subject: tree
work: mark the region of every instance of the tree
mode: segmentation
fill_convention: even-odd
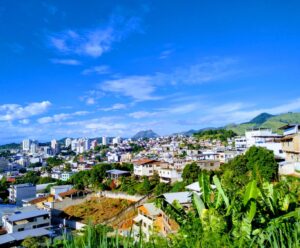
[[[151,188],[151,184],[148,178],[149,177],[144,177],[143,180],[142,185],[139,192],[141,194],[148,194],[150,192]]]
[[[192,162],[194,163],[187,164],[184,168],[182,175],[183,180],[184,180],[191,183],[192,182],[196,181],[198,178],[199,174],[201,171],[200,167],[196,164],[198,163]]]
[[[154,193],[157,197],[158,196],[170,191],[171,187],[169,184],[163,183],[158,183],[155,187],[154,189]]]
[[[273,151],[268,150],[265,148],[253,146],[246,152],[245,156],[247,160],[247,164],[246,164],[248,171],[252,171],[252,175],[253,179],[257,179],[258,181],[262,182],[263,179],[267,181],[273,180],[277,179],[278,175],[278,165],[275,159]]]
[[[26,239],[22,241],[21,245],[26,248],[38,248],[45,247],[45,243],[47,243],[47,238],[45,237],[27,237]]]
[[[46,161],[49,166],[53,167],[57,166],[62,165],[64,161],[61,159],[57,157],[51,157],[46,160]]]
[[[243,155],[238,156],[226,164],[220,167],[223,173],[222,178],[222,182],[227,190],[230,195],[244,186],[251,180],[256,180],[260,185],[264,181],[268,181],[277,179],[278,167],[273,152],[261,147],[257,147],[253,146]]]
[[[72,168],[70,163],[66,163],[64,166],[64,171],[69,172],[70,172]]]

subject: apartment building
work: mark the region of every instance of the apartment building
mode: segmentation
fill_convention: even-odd
[[[282,149],[286,154],[286,161],[289,162],[300,162],[300,125],[298,124],[290,124],[285,126],[281,127],[281,129],[284,133],[284,137],[281,139]]]
[[[148,176],[146,177],[152,176],[154,175],[154,171],[157,171],[160,166],[160,162],[155,160],[145,158],[134,162],[134,175],[141,177],[144,176]]]
[[[19,206],[22,206],[22,200],[36,197],[36,186],[32,184],[28,183],[25,184],[11,185],[9,189],[9,201],[12,203],[14,203]]]
[[[161,168],[159,169],[158,170],[158,174],[160,178],[160,182],[169,183],[173,183],[178,181],[182,181],[182,171],[174,168]]]
[[[2,217],[2,221],[4,229],[10,234],[11,233],[21,232],[27,230],[49,227],[51,223],[50,218],[49,212],[48,211],[35,209],[36,210],[26,211],[20,211],[8,216],[6,215]]]

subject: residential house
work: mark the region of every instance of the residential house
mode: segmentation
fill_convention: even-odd
[[[154,175],[154,172],[156,169],[157,171],[160,166],[160,162],[155,160],[145,158],[134,162],[134,175],[138,176],[140,177],[145,176],[149,177]]]
[[[173,220],[168,217],[163,211],[155,206],[154,203],[146,203],[139,207],[138,208],[138,216],[133,219],[134,222],[133,227],[133,235],[135,240],[139,240],[141,234],[144,240],[149,241],[151,234],[157,234],[165,237],[169,234],[177,232],[179,228],[178,224]]]
[[[57,199],[60,193],[63,193],[68,191],[72,189],[74,187],[71,185],[57,185],[59,186],[55,186],[51,187],[50,194],[54,195],[55,199]]]
[[[36,186],[32,184],[28,183],[25,184],[11,185],[9,189],[9,201],[12,203],[14,203],[19,206],[22,206],[22,200],[30,198],[35,198],[36,196]]]
[[[166,183],[173,183],[179,181],[179,182],[182,181],[182,170],[180,170],[173,168],[161,168],[159,169],[158,170],[158,174],[160,178],[160,181]]]
[[[118,180],[120,177],[129,176],[132,174],[128,171],[121,170],[115,169],[111,169],[113,170],[109,170],[105,172],[107,173],[109,178],[114,180]]]
[[[284,137],[281,139],[282,149],[286,154],[286,161],[289,162],[300,162],[300,125],[298,124],[291,124],[281,127],[282,128],[280,129],[284,131]]]
[[[41,228],[49,227],[51,225],[50,216],[49,212],[48,211],[35,209],[36,210],[26,211],[20,211],[15,213],[11,215],[4,215],[2,218],[3,227],[6,229],[7,233],[11,233],[20,232],[27,230]]]

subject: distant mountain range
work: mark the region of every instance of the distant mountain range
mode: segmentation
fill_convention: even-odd
[[[277,115],[272,115],[267,113],[263,113],[252,119],[251,121],[237,125],[234,124],[228,125],[225,128],[233,131],[239,135],[243,135],[247,129],[252,128],[270,128],[275,132],[280,133],[283,131],[279,130],[279,128],[287,124],[292,123],[300,123],[300,113],[294,113],[290,112],[288,113]]]
[[[152,130],[144,130],[146,131],[141,131],[134,135],[132,138],[134,140],[149,138],[156,138],[160,136],[157,134]]]
[[[186,132],[178,133],[184,135],[189,136],[193,135],[195,133],[211,129],[224,129],[231,130],[238,134],[239,135],[244,135],[244,134],[247,129],[256,128],[270,128],[275,132],[280,133],[282,132],[279,128],[289,123],[300,123],[300,113],[296,113],[288,112],[290,113],[286,113],[278,115],[272,115],[268,113],[262,113],[257,116],[248,122],[240,124],[231,124],[224,126],[226,127],[212,128],[205,128],[197,130],[190,130]]]
[[[197,130],[191,130],[184,132],[173,134],[176,135],[180,134],[183,135],[190,136],[198,132],[207,130],[212,129],[221,129],[221,128],[233,131],[239,135],[243,135],[247,129],[256,128],[271,128],[274,132],[281,133],[281,129],[280,131],[279,128],[289,123],[300,123],[300,113],[294,113],[291,112],[278,115],[272,115],[268,113],[262,113],[257,116],[248,122],[240,124],[230,124],[223,127],[216,128],[212,127],[205,128]],[[135,140],[146,138],[155,138],[160,136],[152,130],[144,130],[146,131],[141,131],[136,134],[131,138]],[[20,144],[12,143],[10,144],[0,145],[0,149],[18,149],[22,146]],[[62,138],[58,142],[63,144],[66,138]],[[100,144],[103,138],[96,138]],[[45,144],[49,145],[49,142],[45,143]]]
[[[0,150],[5,150],[8,149],[6,150],[15,149],[20,149],[21,145],[16,143],[9,143],[11,144],[0,145]]]

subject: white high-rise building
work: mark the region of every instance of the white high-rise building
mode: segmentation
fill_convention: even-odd
[[[59,151],[59,145],[57,141],[58,140],[53,139],[51,142],[51,148],[54,154],[58,153]]]
[[[23,139],[22,146],[23,151],[28,152],[30,151],[30,147],[32,142],[30,139],[25,139],[24,141]]]
[[[98,144],[97,140],[93,140],[91,143],[91,148],[94,149],[96,148]]]
[[[67,147],[71,146],[72,140],[71,138],[67,138],[65,141],[65,146]]]
[[[113,144],[120,144],[121,142],[121,138],[120,137],[116,137],[114,138],[113,139]]]
[[[78,141],[79,140],[75,139],[71,141],[71,149],[72,151],[76,151],[78,146]]]
[[[38,143],[36,142],[32,142],[30,146],[30,153],[32,154],[36,154],[38,151]]]
[[[91,149],[91,140],[89,139],[85,139],[84,142],[84,150],[87,151]]]
[[[102,145],[107,145],[108,143],[108,138],[104,136],[102,138]]]

